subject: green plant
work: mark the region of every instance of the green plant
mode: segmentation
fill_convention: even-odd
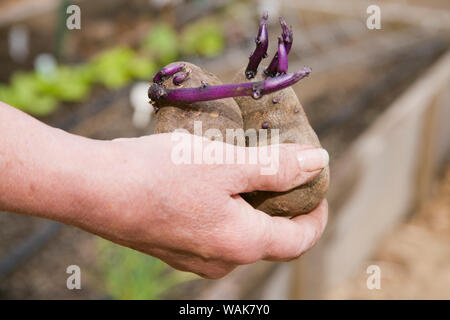
[[[203,19],[190,25],[179,35],[170,25],[160,24],[153,28],[143,42],[140,49],[140,54],[130,48],[122,46],[106,50],[97,55],[90,61],[84,64],[73,66],[61,65],[56,68],[53,74],[40,75],[34,71],[27,72],[19,71],[13,74],[9,85],[0,85],[0,100],[35,116],[45,116],[55,111],[61,102],[79,102],[88,97],[94,85],[99,84],[109,89],[115,89],[125,86],[134,79],[148,79],[161,66],[176,59],[182,54],[194,54],[208,56],[217,55],[224,48],[224,35],[220,27],[212,19]]]
[[[125,85],[134,79],[148,79],[155,71],[156,65],[153,61],[137,55],[132,49],[120,47],[105,51],[94,58],[91,62],[74,66],[62,65],[57,67],[52,74],[41,75],[34,71],[28,72],[18,71],[12,75],[10,85],[0,85],[0,100],[36,116],[44,116],[53,112],[60,102],[79,102],[83,100],[90,94],[92,86],[99,83],[110,89],[115,89]]]
[[[216,21],[209,18],[205,18],[188,25],[181,34],[181,50],[184,55],[198,55],[210,57],[218,55],[219,53],[223,51],[225,44],[225,38],[224,33],[220,25]]]
[[[150,54],[162,65],[166,64],[172,61],[177,59],[179,53],[178,40],[179,42],[178,36],[176,32],[170,25],[164,24],[159,24],[154,27],[148,34],[144,40],[142,44],[142,48]]]
[[[85,65],[81,66],[76,66],[72,67],[66,66],[61,66],[57,68],[53,76],[43,77],[38,75],[36,80],[40,93],[50,96],[61,101],[77,102],[83,100],[90,92],[93,81],[92,77],[92,73],[88,66]]]
[[[95,82],[100,83],[111,89],[115,89],[123,86],[130,82],[134,78],[144,78],[149,77],[154,71],[156,67],[153,62],[140,57],[131,49],[126,47],[118,47],[106,51],[96,56],[89,65],[93,73]]]
[[[98,265],[101,271],[105,287],[109,295],[115,299],[157,299],[175,285],[194,278],[192,275],[173,270],[160,260],[128,248],[119,246],[100,238],[99,247],[99,254]]]
[[[10,86],[0,86],[0,100],[14,106],[23,111],[39,116],[46,115],[54,111],[57,107],[57,100],[53,97],[42,94],[37,75],[33,73],[27,73],[19,72],[13,75]]]

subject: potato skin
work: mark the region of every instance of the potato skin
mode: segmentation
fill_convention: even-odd
[[[271,129],[279,129],[279,143],[294,143],[311,145],[315,147],[321,147],[320,141],[310,125],[306,115],[293,89],[291,87],[263,96],[257,100],[250,97],[238,97],[234,98],[241,110],[244,121],[244,130],[253,129],[261,129],[264,125]],[[310,212],[317,207],[325,196],[329,185],[329,167],[325,167],[317,177],[308,183],[286,192],[278,192],[258,191],[242,194],[243,198],[255,208],[273,216],[294,216]],[[243,82],[247,81],[242,70],[235,76],[233,82]],[[253,81],[263,80],[264,76],[259,73]],[[269,133],[268,144],[272,144]]]
[[[218,100],[197,102],[187,105],[182,108],[173,106],[162,107],[156,114],[157,121],[154,133],[164,133],[171,132],[179,128],[185,129],[194,135],[194,121],[201,121],[203,134],[207,130],[212,128],[217,129],[222,133],[223,141],[225,140],[226,129],[243,129],[243,122],[240,109],[236,103],[232,98]],[[179,87],[172,83],[173,76],[163,82],[164,87],[173,89],[185,87],[199,87],[206,83],[209,85],[219,85],[223,83],[214,75],[204,70],[197,66],[187,62],[180,62],[185,64],[186,71],[190,71],[189,78],[184,81]]]

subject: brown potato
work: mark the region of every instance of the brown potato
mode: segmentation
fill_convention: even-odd
[[[244,130],[265,128],[272,129],[279,129],[279,143],[293,143],[309,145],[316,147],[321,147],[318,137],[310,125],[306,115],[292,87],[266,95],[257,100],[250,97],[238,97],[234,98],[241,110],[244,121]],[[329,168],[327,167],[313,180],[288,192],[279,192],[258,191],[242,194],[243,198],[255,208],[274,216],[293,216],[309,212],[318,206],[327,193],[329,182]],[[235,76],[234,83],[248,81],[242,70]],[[264,76],[260,73],[253,80],[263,80]],[[269,129],[268,136],[268,144],[271,143]]]
[[[290,87],[274,93],[264,95],[258,100],[248,97],[229,98],[217,100],[196,102],[179,106],[163,106],[156,115],[157,121],[155,133],[171,132],[178,128],[183,128],[194,134],[194,121],[201,121],[203,133],[209,129],[218,129],[225,139],[226,129],[259,129],[264,128],[280,130],[279,143],[294,143],[310,145],[320,148],[320,143],[315,133],[311,127],[300,103],[293,89]],[[322,171],[320,175],[310,182],[290,191],[280,193],[276,192],[258,191],[242,194],[243,198],[254,207],[271,215],[284,216],[292,216],[309,212],[317,206],[325,196],[328,188],[329,178],[329,167]],[[183,88],[194,88],[209,85],[219,85],[223,83],[215,76],[190,63],[184,62],[186,71],[190,72],[189,77],[179,86],[173,85],[173,76],[165,80],[162,84],[167,89]],[[247,82],[242,70],[232,82],[236,83]],[[253,81],[263,80],[263,75],[258,75]],[[270,131],[267,144],[271,144]]]
[[[161,108],[156,114],[157,121],[154,133],[164,133],[171,132],[178,128],[184,128],[194,135],[194,121],[201,121],[203,134],[207,129],[218,129],[222,133],[223,141],[225,140],[226,129],[243,129],[243,122],[240,109],[232,97],[218,100],[196,102],[182,107],[168,106]],[[188,62],[181,62],[185,64],[185,70],[190,72],[189,77],[179,86],[174,85],[172,81],[173,77],[169,78],[163,82],[164,87],[173,89],[185,87],[199,87],[203,85],[219,85],[223,83],[214,75]]]

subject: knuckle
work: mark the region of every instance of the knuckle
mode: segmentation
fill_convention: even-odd
[[[302,239],[301,244],[298,249],[298,256],[299,256],[304,252],[310,249],[314,246],[317,241],[319,237],[319,233],[317,228],[308,228],[303,235]]]
[[[208,271],[209,272],[202,272],[196,273],[203,278],[212,280],[216,280],[221,278],[225,276],[227,273],[212,272]]]
[[[248,231],[246,234],[244,243],[239,247],[235,247],[232,257],[234,263],[243,265],[246,264],[250,264],[258,261],[262,259],[264,252],[269,240],[269,234],[265,232],[266,228],[267,227],[263,226],[256,231]]]
[[[266,175],[261,177],[261,183],[264,190],[277,191],[285,191],[289,189],[290,182],[291,178],[289,174],[289,172],[286,168],[280,167],[276,173],[272,175]]]
[[[215,265],[213,264],[208,267],[208,269],[201,272],[197,272],[197,274],[204,278],[213,280],[222,278],[232,271],[234,267],[222,265]]]
[[[290,189],[294,187],[296,179],[299,173],[298,170],[298,166],[295,158],[292,154],[292,150],[291,150],[285,146],[280,153],[280,157],[281,159],[277,174],[276,185],[279,191],[285,191]]]
[[[246,189],[251,183],[251,178],[248,173],[246,169],[246,166],[237,164],[235,167],[237,169],[232,172],[233,181],[237,184],[236,187],[242,188],[242,187]]]
[[[228,238],[222,245],[221,252],[226,254],[224,256],[226,260],[233,264],[240,265],[250,264],[255,262],[260,259],[260,249],[259,251],[260,244],[253,240],[251,236],[249,236],[250,232],[247,232],[247,236],[245,232],[239,236],[235,234]]]
[[[240,265],[244,265],[253,263],[259,260],[255,254],[250,250],[237,250],[230,253],[230,260],[234,263]]]
[[[288,190],[293,187],[293,182],[295,177],[294,173],[290,167],[289,164],[286,165],[280,168],[280,171],[278,177],[278,183],[277,187],[278,187],[280,191],[284,191]]]
[[[285,191],[290,190],[293,186],[294,177],[292,175],[292,171],[285,167],[281,166],[276,174],[271,176],[267,176],[266,181],[266,187],[272,191],[276,191],[281,192]]]

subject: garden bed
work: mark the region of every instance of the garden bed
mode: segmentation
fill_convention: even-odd
[[[329,292],[325,297],[332,299],[449,299],[450,293],[450,166],[442,173],[442,178],[434,185],[434,194],[421,209],[416,212],[403,224],[391,231],[379,245],[372,259],[363,263],[367,266],[376,265],[380,267],[381,273],[381,290],[368,290],[366,283],[368,274],[364,272],[357,275],[345,283]]]

